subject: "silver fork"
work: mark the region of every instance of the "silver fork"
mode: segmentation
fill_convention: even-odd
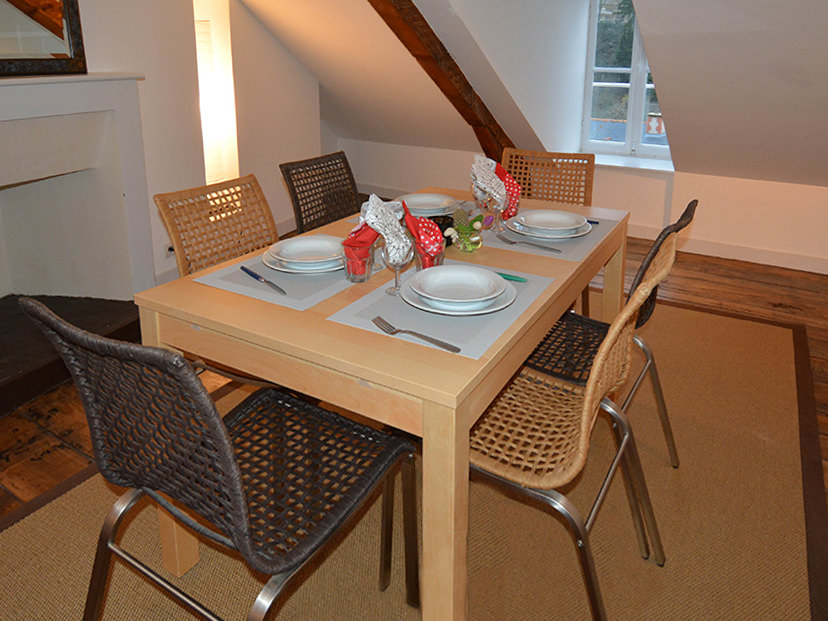
[[[456,346],[430,336],[413,331],[401,329],[397,328],[379,316],[375,316],[372,320],[374,324],[386,333],[390,335],[403,334],[407,334],[421,339],[434,345],[453,353],[458,353],[462,350]]]
[[[561,250],[557,248],[541,244],[528,241],[516,241],[508,238],[500,232],[495,233],[497,238],[505,243],[512,245],[521,244],[530,246],[556,253],[561,253]]]

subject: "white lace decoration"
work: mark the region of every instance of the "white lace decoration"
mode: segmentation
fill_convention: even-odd
[[[479,154],[475,154],[471,171],[472,189],[475,199],[481,202],[493,202],[498,205],[505,206],[508,195],[503,181],[495,174],[496,162]]]
[[[398,264],[406,259],[413,243],[406,234],[400,222],[403,212],[402,203],[398,201],[385,202],[376,195],[371,193],[367,202],[363,203],[360,219],[368,224],[384,238],[389,260]]]

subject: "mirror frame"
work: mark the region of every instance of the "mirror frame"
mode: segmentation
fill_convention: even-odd
[[[87,72],[78,4],[78,0],[63,0],[65,22],[69,41],[70,56],[66,58],[18,58],[0,59],[0,77],[35,75],[66,74],[75,74]]]

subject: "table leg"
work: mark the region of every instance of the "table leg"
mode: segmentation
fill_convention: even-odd
[[[427,403],[424,408],[423,431],[423,532],[422,617],[424,621],[459,621],[467,619],[467,547],[469,482],[468,473],[468,427],[457,422],[456,412],[448,408]]]
[[[626,227],[624,227],[621,244],[604,267],[602,306],[602,312],[601,319],[610,324],[623,307],[624,297],[625,260],[626,254]]]
[[[198,539],[194,534],[179,523],[165,510],[159,506],[157,508],[162,556],[162,563],[165,569],[175,576],[180,577],[199,561]],[[158,347],[162,346],[158,330],[157,313],[140,307],[139,311],[142,342],[145,345]]]

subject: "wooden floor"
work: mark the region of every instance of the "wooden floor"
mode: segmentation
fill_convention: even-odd
[[[659,289],[660,299],[689,304],[706,309],[777,322],[803,324],[807,328],[823,462],[824,479],[828,490],[828,276],[684,253],[679,254],[672,273]],[[74,388],[68,383],[0,418],[0,516],[10,513],[91,464],[92,452],[86,422]],[[651,242],[631,239],[628,245],[627,286]],[[600,286],[600,276],[592,285]]]

